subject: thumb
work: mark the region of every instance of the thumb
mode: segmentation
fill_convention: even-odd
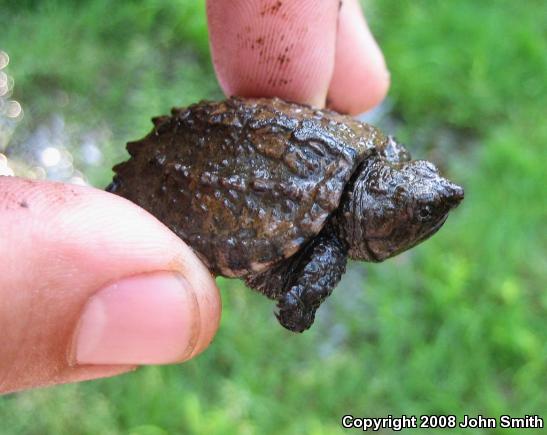
[[[190,248],[153,217],[135,205],[119,197],[95,189],[48,182],[38,182],[0,176],[0,360],[0,393],[40,386],[110,376],[128,371],[140,364],[159,364],[179,362],[194,357],[210,343],[218,327],[221,309],[218,290],[209,272],[200,262]]]

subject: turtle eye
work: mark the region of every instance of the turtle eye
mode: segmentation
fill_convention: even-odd
[[[426,206],[421,207],[418,213],[418,217],[420,221],[424,221],[430,218],[432,213],[431,207],[428,205],[424,205]]]

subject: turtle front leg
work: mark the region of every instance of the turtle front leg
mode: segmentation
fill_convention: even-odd
[[[294,332],[302,332],[310,327],[313,323],[316,311],[324,300],[330,295],[345,271],[347,259],[347,250],[343,244],[330,229],[326,228],[300,252],[291,257],[273,269],[262,274],[251,277],[246,281],[249,286],[277,300],[279,311],[276,315],[282,326]]]

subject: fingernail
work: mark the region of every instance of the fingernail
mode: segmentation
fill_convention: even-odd
[[[195,294],[189,284],[180,274],[172,272],[156,272],[123,279],[100,290],[91,297],[84,308],[75,331],[70,357],[75,364],[163,364],[183,361],[191,355],[199,336],[200,320],[199,305]]]

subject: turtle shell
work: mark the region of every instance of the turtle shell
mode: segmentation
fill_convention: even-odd
[[[328,110],[321,110],[276,99],[251,99],[232,98],[219,102],[203,102],[181,109],[172,109],[172,115],[153,119],[156,128],[143,139],[128,144],[129,160],[114,167],[114,182],[106,189],[127,198],[149,211],[191,246],[214,274],[237,277],[264,270],[296,252],[322,229],[328,217],[338,206],[345,187],[359,163],[385,144],[386,138],[374,127]]]

